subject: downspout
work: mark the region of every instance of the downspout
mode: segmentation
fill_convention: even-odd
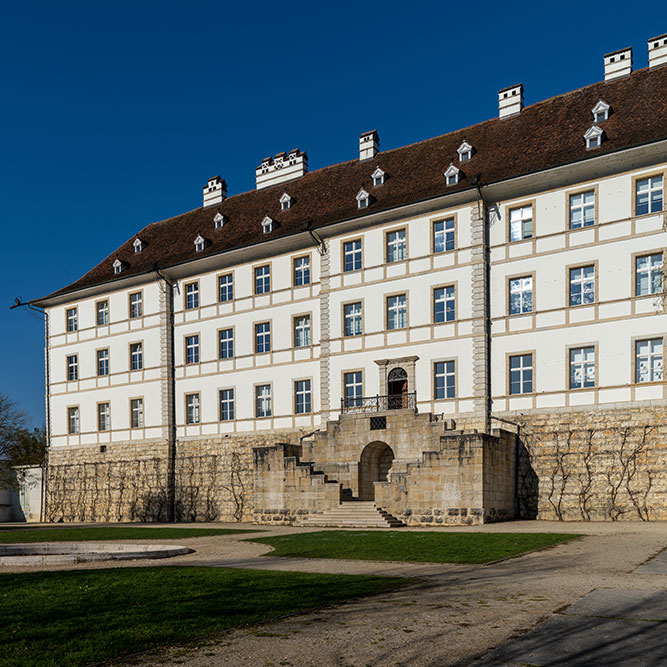
[[[175,368],[174,364],[175,356],[174,327],[174,299],[173,292],[174,284],[165,276],[161,273],[156,263],[154,270],[159,279],[163,281],[166,286],[166,297],[167,315],[166,322],[168,341],[167,353],[168,357],[166,361],[168,374],[167,411],[168,421],[167,430],[167,522],[175,522],[175,477],[176,443],[175,402]]]

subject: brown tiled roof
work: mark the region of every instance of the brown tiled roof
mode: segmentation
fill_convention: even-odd
[[[473,176],[479,175],[482,184],[488,184],[667,138],[667,67],[637,70],[629,77],[606,83],[601,82],[525,107],[518,116],[491,120],[408,146],[378,153],[372,160],[355,160],[319,169],[292,181],[228,197],[217,207],[201,208],[146,226],[138,234],[147,247],[136,255],[132,245],[135,235],[80,279],[49,296],[57,295],[151,271],[156,265],[160,268],[302,232],[308,222],[316,229],[347,219],[369,215],[392,208],[471,188]],[[600,98],[611,105],[613,112],[603,126],[606,139],[598,150],[587,152],[583,135],[593,125],[591,111]],[[453,160],[458,165],[457,149],[465,138],[475,149],[472,158],[460,166],[463,177],[457,185],[446,187],[443,173]],[[374,196],[368,209],[358,210],[356,199],[361,184]],[[389,176],[384,185],[373,189],[371,175],[378,164]],[[278,223],[270,235],[262,234],[261,221],[267,214]],[[284,190],[298,203],[282,212],[279,199]],[[195,252],[194,241],[200,230],[210,244],[201,252]],[[112,264],[117,255],[127,266],[119,276],[114,275]],[[221,229],[214,229],[213,218],[219,210],[227,220]]]

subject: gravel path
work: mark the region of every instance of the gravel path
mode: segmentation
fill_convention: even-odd
[[[196,549],[196,553],[166,560],[112,564],[116,566],[179,565],[201,565],[359,574],[381,574],[414,578],[412,584],[401,590],[278,621],[260,627],[228,632],[197,647],[179,647],[147,654],[126,664],[159,665],[310,666],[410,665],[418,666],[467,665],[596,589],[667,591],[667,573],[633,571],[667,546],[667,523],[598,523],[512,522],[457,530],[488,532],[563,532],[584,534],[585,538],[488,566],[385,563],[358,561],[263,558],[269,547],[243,541],[252,534],[180,540],[176,542]],[[275,528],[262,534],[279,534],[307,531],[299,528]],[[79,566],[86,569],[110,565],[94,563]]]

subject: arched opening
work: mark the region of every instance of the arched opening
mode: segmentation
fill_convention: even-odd
[[[359,499],[370,501],[374,500],[374,482],[387,481],[388,473],[393,463],[394,455],[393,451],[386,443],[378,441],[368,444],[362,452],[359,467]]]
[[[399,409],[407,406],[408,382],[407,372],[402,368],[398,367],[391,370],[387,376],[388,398],[388,405],[389,409]]]

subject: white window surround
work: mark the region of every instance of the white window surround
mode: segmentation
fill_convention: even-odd
[[[584,138],[586,142],[586,148],[589,149],[600,147],[602,143],[604,131],[600,128],[594,125],[585,133]]]
[[[373,186],[376,187],[383,185],[385,182],[385,172],[378,166],[372,174],[371,176],[373,181]]]
[[[124,267],[124,266],[123,262],[119,259],[118,258],[113,262],[113,266],[114,274],[117,274],[116,275],[121,273]]]
[[[274,220],[268,215],[264,217],[261,223],[263,233],[268,234],[272,232],[274,227]]]
[[[206,244],[206,240],[199,234],[194,241],[195,248],[196,252],[200,252],[204,250]]]
[[[215,229],[219,229],[223,227],[226,221],[226,220],[225,216],[224,216],[218,212],[217,212],[215,216],[214,217],[214,225]]]
[[[134,251],[135,253],[139,253],[144,249],[145,245],[142,240],[137,237],[134,241],[133,243]]]
[[[609,104],[605,103],[603,100],[599,100],[592,110],[593,118],[593,122],[597,124],[598,123],[608,120],[610,108],[611,108]]]
[[[459,182],[460,178],[460,171],[457,167],[451,164],[444,173],[446,181],[446,185],[449,186],[455,185]]]
[[[356,199],[359,210],[360,209],[368,207],[370,202],[370,195],[366,190],[362,188],[356,196],[355,200]]]
[[[464,140],[463,142],[457,150],[459,157],[459,162],[466,162],[470,160],[472,156],[473,148],[468,142]]]
[[[281,210],[285,211],[291,208],[293,200],[291,196],[285,192],[280,198]]]

